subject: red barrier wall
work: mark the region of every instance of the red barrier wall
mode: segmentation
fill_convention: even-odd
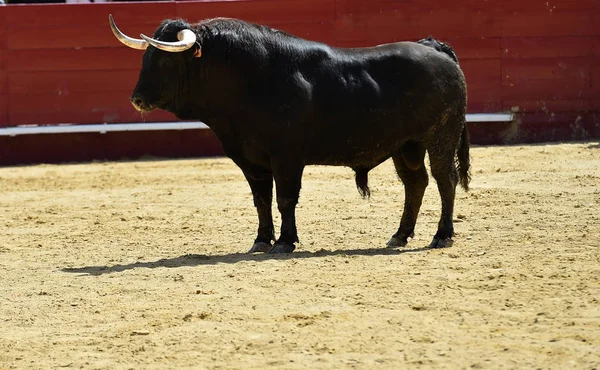
[[[450,43],[455,49],[467,79],[469,94],[469,112],[518,111],[518,121],[512,124],[490,123],[470,125],[473,141],[477,143],[490,143],[579,139],[600,136],[600,2],[596,0],[508,0],[500,2],[481,0],[451,1],[343,0],[248,0],[244,1],[198,1],[31,5],[9,5],[0,8],[0,127],[33,124],[172,121],[176,118],[167,112],[154,112],[143,117],[130,106],[128,98],[137,80],[142,53],[120,45],[108,28],[108,14],[112,13],[121,29],[129,35],[151,34],[163,18],[180,17],[193,21],[218,16],[234,17],[265,24],[307,38],[339,46],[365,46],[401,40],[416,40],[430,35]]]

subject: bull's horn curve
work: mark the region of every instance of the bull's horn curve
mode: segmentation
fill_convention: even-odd
[[[140,50],[144,50],[148,47],[148,43],[145,41],[140,39],[136,39],[129,37],[120,31],[116,25],[113,18],[112,14],[109,14],[109,21],[111,29],[116,38],[122,43],[127,46],[134,49]]]
[[[146,42],[160,50],[171,52],[181,52],[189,49],[195,44],[196,40],[196,35],[191,29],[185,29],[178,32],[177,37],[179,41],[173,42],[168,42],[156,40],[147,36],[143,34],[140,35]]]

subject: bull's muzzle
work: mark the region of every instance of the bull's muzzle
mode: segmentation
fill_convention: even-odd
[[[150,111],[154,109],[154,107],[146,102],[142,96],[142,95],[138,93],[134,93],[130,98],[130,101],[132,105],[137,111],[141,112],[145,112]]]

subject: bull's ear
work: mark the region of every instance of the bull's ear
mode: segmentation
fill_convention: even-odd
[[[200,45],[197,41],[195,44],[195,48],[194,57],[196,58],[200,58],[202,54],[202,50]]]

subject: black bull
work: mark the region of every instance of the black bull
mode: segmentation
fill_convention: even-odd
[[[401,42],[366,48],[337,48],[299,38],[267,27],[233,19],[211,19],[192,25],[180,20],[165,20],[151,38],[141,35],[142,39],[128,38],[117,29],[111,19],[111,26],[117,38],[131,47],[145,50],[139,80],[131,98],[132,105],[140,111],[163,109],[171,112],[181,119],[196,119],[205,122],[219,138],[225,152],[242,170],[251,188],[259,220],[258,232],[251,252],[285,253],[293,251],[298,240],[295,216],[304,166],[313,164],[347,166],[355,171],[357,188],[364,197],[369,195],[368,172],[391,157],[405,189],[405,204],[399,227],[388,243],[389,248],[404,246],[412,236],[428,179],[424,158],[428,152],[431,172],[436,181],[441,198],[442,209],[437,231],[430,247],[451,246],[453,233],[453,210],[457,182],[467,191],[469,180],[469,139],[465,121],[466,105],[466,82],[455,55],[439,48],[434,39],[423,40],[419,43]],[[272,214],[273,180],[276,187],[276,199],[282,221],[279,239],[275,239]]]

